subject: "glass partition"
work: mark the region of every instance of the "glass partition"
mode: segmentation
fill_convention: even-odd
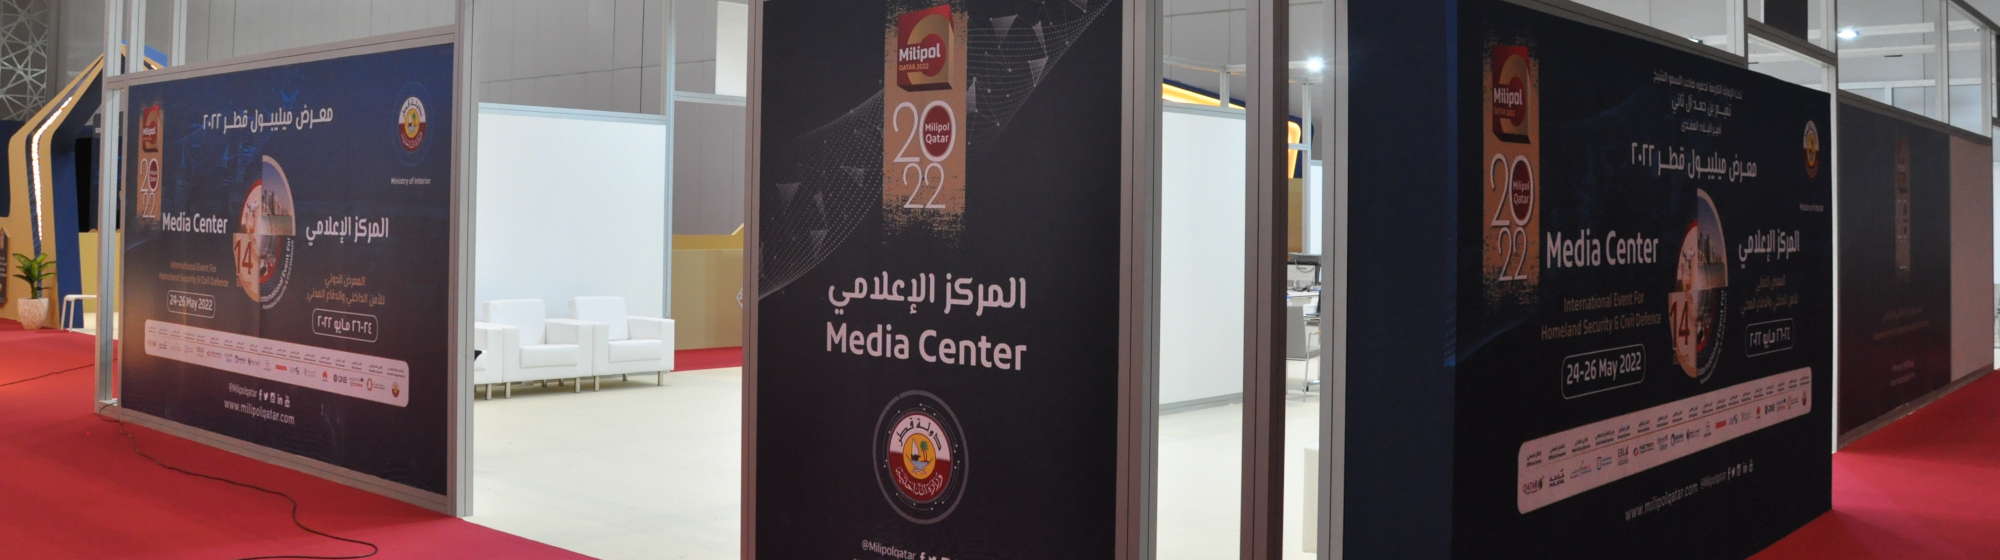
[[[1827,91],[1828,72],[1826,65],[1818,60],[1803,55],[1754,34],[1748,37],[1748,63],[1751,70],[1778,78],[1795,84],[1822,91]]]
[[[1171,1],[1162,9],[1162,119],[1160,125],[1159,301],[1156,556],[1161,560],[1238,558],[1241,542],[1246,301],[1247,123],[1242,97],[1247,84],[1244,65],[1250,44],[1245,0],[1233,0],[1218,7]]]
[[[1792,26],[1802,24],[1803,36],[1797,37],[1818,46],[1831,49],[1835,39],[1834,34],[1826,32],[1826,8],[1832,0],[1804,0],[1803,5],[1804,11],[1786,13],[1779,11],[1785,7],[1795,5],[1791,2],[1769,2],[1765,0],[1747,0],[1745,6],[1748,19],[1775,26],[1788,32],[1794,32]],[[1756,47],[1753,41],[1750,46],[1754,54]]]
[[[1577,3],[1655,28],[1727,52],[1740,54],[1744,51],[1737,39],[1740,35],[1741,8],[1731,0],[1578,0]]]
[[[1918,114],[1938,118],[1943,116],[1943,100],[1938,85],[1942,69],[1938,47],[1944,36],[1940,31],[1942,2],[1927,0],[1886,2],[1878,0],[1839,0],[1837,11],[1841,89],[1854,92]]]
[[[1332,221],[1323,210],[1332,188],[1322,157],[1334,147],[1322,130],[1332,111],[1330,91],[1337,77],[1327,61],[1333,59],[1334,29],[1330,26],[1332,3],[1294,3],[1290,11],[1292,35],[1289,52],[1290,124],[1284,131],[1293,150],[1287,156],[1289,213],[1287,219],[1288,244],[1283,306],[1285,349],[1285,431],[1280,460],[1284,470],[1282,558],[1300,560],[1324,557],[1318,549],[1323,515],[1319,498],[1335,486],[1322,478],[1322,463],[1330,459],[1322,447],[1322,430],[1326,429],[1324,407],[1335,406],[1327,395],[1326,374],[1333,352],[1326,347],[1329,303],[1322,295],[1331,275],[1330,250],[1324,246],[1325,230]]]
[[[740,97],[746,96],[748,64],[749,4],[743,0],[674,0],[676,92]]]
[[[1985,103],[1985,75],[1993,62],[1988,55],[1991,39],[1990,30],[1985,29],[1970,13],[1954,4],[1947,3],[1948,72],[1949,120],[1954,126],[1982,133],[1990,126],[1991,117]]]

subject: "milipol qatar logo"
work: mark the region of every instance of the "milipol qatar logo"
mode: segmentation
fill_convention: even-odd
[[[949,4],[902,14],[898,19],[898,41],[895,53],[898,85],[906,91],[916,91],[951,88],[949,63],[951,58],[948,45],[953,41],[953,18]]]
[[[969,465],[963,433],[950,409],[936,396],[925,391],[913,390],[902,393],[890,401],[876,424],[874,440],[877,479],[886,500],[899,515],[914,523],[926,525],[942,521],[955,509],[966,485]]]

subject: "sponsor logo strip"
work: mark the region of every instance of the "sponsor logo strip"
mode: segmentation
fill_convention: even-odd
[[[153,320],[145,324],[144,348],[146,355],[401,407],[408,406],[410,391],[408,362]]]
[[[1523,443],[1518,450],[1517,510],[1524,514],[1793,418],[1806,415],[1811,409],[1812,369],[1801,368],[1578,427]]]

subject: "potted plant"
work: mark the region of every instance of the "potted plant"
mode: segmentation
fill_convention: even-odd
[[[16,252],[13,256],[17,268],[12,276],[26,282],[30,289],[28,296],[17,300],[18,319],[27,330],[40,329],[48,323],[50,301],[45,295],[45,282],[54,275],[55,262],[45,254],[31,257]]]

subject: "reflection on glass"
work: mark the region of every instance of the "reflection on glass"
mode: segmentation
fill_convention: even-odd
[[[1579,0],[1578,3],[1685,38],[1695,42],[1733,53],[1743,52],[1732,35],[1731,19],[1741,15],[1731,10],[1729,0]]]
[[[1242,74],[1248,42],[1245,10],[1240,2],[1218,7],[1175,2],[1164,6],[1162,71],[1161,172],[1159,345],[1156,548],[1160,560],[1237,558],[1240,544],[1243,405],[1244,273],[1246,237],[1246,121],[1238,98],[1247,84]]]
[[[1748,62],[1752,70],[1778,78],[1791,83],[1826,92],[1826,66],[1817,60],[1809,58],[1753,35],[1748,38]]]
[[[1836,37],[1839,41],[1840,87],[1925,116],[1942,117],[1942,95],[1937,86],[1942,65],[1938,55],[1941,15],[1939,2],[1884,3],[1874,0],[1839,0]]]
[[[1285,431],[1280,460],[1284,469],[1281,558],[1300,560],[1317,558],[1321,514],[1319,496],[1332,488],[1320,478],[1323,383],[1323,357],[1332,355],[1321,343],[1322,288],[1325,284],[1325,225],[1329,221],[1322,210],[1330,187],[1326,183],[1321,154],[1330,153],[1322,132],[1331,108],[1325,106],[1335,77],[1324,62],[1332,57],[1330,37],[1314,36],[1292,42],[1290,81],[1291,112],[1296,124],[1288,139],[1299,150],[1291,159],[1293,170],[1288,181],[1290,210],[1286,222],[1289,243],[1283,315],[1285,346]],[[1326,3],[1293,5],[1290,16],[1296,21],[1325,21]]]
[[[746,95],[748,80],[749,6],[747,2],[724,0],[674,0],[676,77],[676,91],[741,97]]]
[[[1983,109],[1983,78],[1989,60],[1985,57],[1991,36],[1968,13],[1952,4],[1948,10],[1949,18],[1947,22],[1949,81],[1948,95],[1950,123],[1972,131],[1983,131],[1990,122],[1990,118]]]

